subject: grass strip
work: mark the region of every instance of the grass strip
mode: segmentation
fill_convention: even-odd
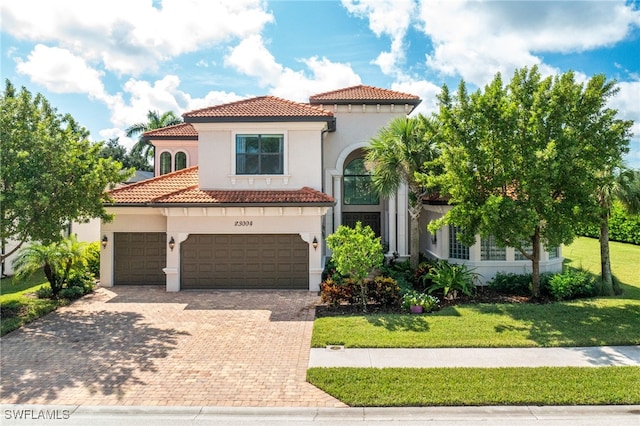
[[[539,368],[440,368],[430,369],[408,368],[312,368],[307,371],[307,381],[350,406],[368,407],[435,406],[527,405],[612,405],[640,403],[640,367],[543,367]]]

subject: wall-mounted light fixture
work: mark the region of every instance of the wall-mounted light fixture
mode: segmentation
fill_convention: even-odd
[[[101,244],[103,248],[107,248],[106,247],[108,243],[108,239],[106,235],[103,235],[103,236],[101,240]]]
[[[172,237],[171,237],[168,244],[171,251],[173,251],[176,243],[175,242],[174,238]]]
[[[315,249],[313,250],[317,250],[318,244],[317,238],[314,235],[314,238],[312,242],[312,247]]]

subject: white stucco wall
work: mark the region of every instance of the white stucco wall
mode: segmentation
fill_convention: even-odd
[[[299,189],[305,186],[320,190],[322,173],[321,144],[321,135],[326,126],[325,122],[285,122],[283,123],[192,123],[199,134],[199,150],[198,157],[201,164],[199,168],[199,181],[201,189]],[[284,134],[284,175],[235,175],[235,134],[266,134]]]
[[[164,152],[168,152],[171,154],[172,162],[172,171],[175,171],[175,154],[182,151],[187,155],[187,168],[198,164],[198,140],[151,140],[152,144],[155,146],[154,155],[154,172],[155,176],[160,176],[160,155]]]

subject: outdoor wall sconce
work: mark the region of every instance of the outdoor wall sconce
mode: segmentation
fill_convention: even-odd
[[[171,251],[173,251],[175,246],[175,241],[173,237],[171,237],[168,244]]]
[[[318,244],[317,238],[314,235],[314,238],[312,242],[312,246],[314,250],[317,250]]]
[[[106,235],[103,235],[102,239],[101,240],[101,244],[103,248],[106,248],[108,241],[108,239]]]

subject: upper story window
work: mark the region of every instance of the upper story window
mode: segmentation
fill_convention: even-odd
[[[160,154],[160,167],[159,171],[161,175],[172,172],[171,171],[172,163],[172,158],[171,153],[165,151]]]
[[[375,205],[379,204],[379,199],[378,195],[372,186],[371,176],[365,166],[364,159],[358,158],[349,162],[344,171],[343,180],[343,202],[347,205]]]
[[[236,137],[236,174],[252,174],[256,175],[267,174],[284,174],[283,160],[284,142],[284,136],[281,134],[238,134]]]
[[[181,151],[175,154],[175,166],[174,170],[177,171],[183,169],[187,167],[187,160],[186,153]]]

